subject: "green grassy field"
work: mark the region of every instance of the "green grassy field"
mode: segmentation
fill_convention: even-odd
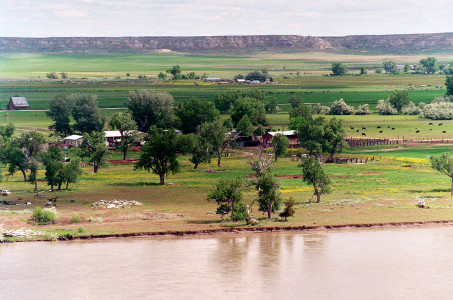
[[[330,103],[341,98],[353,106],[368,103],[373,108],[377,100],[386,98],[396,89],[407,89],[413,102],[428,102],[445,93],[444,75],[376,75],[335,77],[327,76],[332,61],[341,61],[352,67],[368,66],[373,67],[391,59],[399,63],[417,63],[424,55],[397,56],[379,55],[355,55],[324,53],[263,53],[216,54],[185,54],[181,53],[126,55],[58,55],[0,54],[0,107],[5,107],[10,96],[24,96],[28,98],[32,109],[45,109],[53,96],[59,93],[92,93],[97,94],[100,108],[123,107],[129,92],[139,89],[165,90],[171,93],[177,103],[195,96],[213,101],[219,91],[250,88],[250,85],[204,83],[187,80],[158,82],[152,79],[145,82],[132,79],[144,74],[152,77],[176,64],[182,65],[183,73],[193,71],[199,74],[228,78],[257,69],[268,68],[276,83],[252,87],[263,91],[268,100],[275,98],[280,105],[282,113],[266,116],[274,129],[287,129],[289,119],[287,102],[290,96],[300,96],[308,103]],[[263,219],[261,213],[255,212],[262,226],[340,225],[453,220],[453,208],[450,195],[451,179],[431,169],[427,156],[451,151],[450,145],[412,144],[411,140],[453,138],[453,121],[431,121],[412,116],[383,116],[374,114],[367,116],[337,116],[344,121],[347,135],[388,138],[404,138],[407,142],[397,145],[346,149],[342,156],[370,158],[366,164],[326,164],[325,169],[333,183],[333,193],[324,196],[321,204],[311,203],[313,193],[311,187],[298,178],[301,172],[298,162],[291,160],[291,152],[274,164],[274,172],[281,182],[283,201],[293,197],[296,202],[296,216],[287,222]],[[79,227],[83,227],[86,234],[97,234],[219,229],[245,225],[231,222],[220,223],[215,204],[205,200],[211,186],[221,178],[240,177],[247,181],[251,172],[244,153],[253,149],[235,149],[231,157],[224,158],[222,169],[207,163],[195,171],[186,156],[180,156],[181,172],[167,177],[165,186],[159,186],[157,176],[147,172],[133,171],[133,163],[112,165],[96,174],[87,166],[80,181],[72,186],[70,191],[48,192],[43,170],[38,171],[39,187],[43,192],[37,198],[30,183],[22,181],[19,173],[7,177],[5,169],[1,189],[11,189],[14,195],[2,198],[22,202],[31,201],[31,206],[0,206],[1,222],[5,228],[32,228],[46,231],[76,234]],[[0,112],[0,126],[12,122],[20,130],[36,129],[44,131],[51,123],[43,111]],[[41,226],[27,222],[34,207],[46,205],[47,199],[58,195],[58,216],[56,224]],[[102,199],[111,199],[140,200],[144,206],[115,210],[90,208],[92,202]],[[50,80],[43,77],[51,71],[68,73],[70,80]],[[244,202],[249,205],[256,197],[256,191],[249,187],[244,189]],[[431,209],[420,209],[415,206],[418,197],[425,197]],[[452,54],[434,54],[440,62],[452,61]],[[73,215],[80,216],[81,223],[74,224],[70,221]],[[122,154],[114,153],[110,159],[120,159]],[[107,116],[116,110],[103,110],[102,114]],[[129,159],[136,159],[139,153],[131,153]]]

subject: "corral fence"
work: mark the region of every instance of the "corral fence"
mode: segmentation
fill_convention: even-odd
[[[368,138],[347,137],[345,140],[351,148],[352,147],[372,146],[379,145],[388,145],[397,144],[400,142],[396,139],[370,138]]]

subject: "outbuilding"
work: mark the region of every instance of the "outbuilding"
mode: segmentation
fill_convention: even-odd
[[[10,97],[9,103],[7,105],[7,109],[9,110],[13,110],[30,108],[30,107],[26,98],[24,97]]]
[[[265,133],[262,137],[263,144],[266,148],[272,145],[272,141],[273,137],[277,134],[281,134],[285,136],[289,139],[289,148],[300,148],[301,146],[300,142],[294,130],[290,130],[286,131],[282,131],[270,132]]]
[[[79,135],[71,135],[66,137],[62,140],[63,145],[64,144],[66,144],[73,147],[78,147],[82,144],[83,140],[83,136]]]

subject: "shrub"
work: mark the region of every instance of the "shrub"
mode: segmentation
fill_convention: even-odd
[[[439,96],[441,97],[437,97],[433,99],[431,103],[450,102],[453,102],[453,96],[444,96],[446,97]]]
[[[321,105],[319,102],[317,105],[312,107],[312,113],[315,114],[328,114],[330,110],[331,109],[327,106]]]
[[[241,202],[236,202],[233,207],[233,211],[231,215],[231,220],[235,222],[245,220],[248,215],[247,209],[245,205]]]
[[[285,207],[285,208],[282,213],[279,214],[280,217],[284,217],[285,219],[286,222],[288,217],[294,216],[295,212],[295,210],[294,206],[295,202],[294,202],[293,198],[291,198],[286,202]]]
[[[449,120],[453,119],[453,103],[451,102],[439,102],[435,103],[432,103],[424,106],[421,116],[427,118],[437,120]]]
[[[56,215],[57,213],[55,207],[49,208],[36,207],[32,216],[34,221],[40,223],[45,223],[54,222],[56,219]]]
[[[88,222],[95,223],[103,223],[103,218],[101,217],[88,217],[87,220]]]
[[[76,215],[73,215],[71,219],[71,223],[80,223],[81,221],[80,216]]]
[[[402,114],[409,115],[418,115],[422,112],[422,108],[419,107],[421,106],[416,106],[411,100],[408,105],[402,109]]]
[[[52,73],[47,73],[46,76],[47,78],[52,79],[58,79],[58,74],[57,76],[56,72],[50,72]]]
[[[397,110],[394,108],[393,108],[388,99],[386,100],[381,100],[383,99],[379,100],[376,106],[376,110],[379,114],[386,115],[395,115],[397,114]]]
[[[87,232],[86,231],[84,227],[80,226],[81,227],[78,227],[77,231],[79,234],[83,234]]]
[[[339,99],[341,100],[334,101],[330,109],[329,114],[334,115],[350,115],[354,113],[354,109],[352,106],[348,106],[344,100],[343,99]]]
[[[368,115],[373,113],[369,110],[369,105],[367,104],[363,104],[365,105],[360,105],[357,109],[355,113],[357,115]]]

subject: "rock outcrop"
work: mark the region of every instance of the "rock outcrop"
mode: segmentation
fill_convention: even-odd
[[[187,52],[211,50],[303,50],[328,50],[339,51],[346,50],[394,53],[432,51],[448,51],[453,50],[453,33],[439,33],[435,34],[378,35],[370,35],[335,37],[324,37],[289,35],[257,35],[235,36],[210,36],[188,37],[66,37],[30,38],[0,37],[0,52],[6,53],[11,52],[64,52],[68,53],[113,52],[144,52],[167,49],[167,50]]]

